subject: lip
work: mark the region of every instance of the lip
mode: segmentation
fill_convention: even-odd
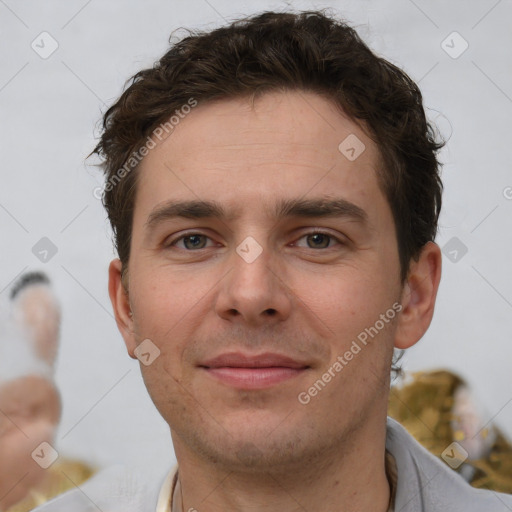
[[[301,374],[309,368],[307,364],[283,355],[274,353],[265,353],[257,355],[251,355],[234,352],[219,355],[200,364],[199,367],[206,371],[212,377],[230,386],[240,389],[264,389],[286,381]]]

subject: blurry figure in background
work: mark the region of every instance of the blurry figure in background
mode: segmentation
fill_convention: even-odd
[[[0,512],[25,512],[87,479],[92,473],[92,469],[80,462],[62,459],[52,448],[61,413],[61,403],[59,393],[54,382],[54,366],[58,346],[60,315],[59,305],[50,288],[48,279],[43,273],[30,273],[23,276],[12,288],[9,305],[0,308]]]
[[[475,488],[490,489],[506,493],[512,493],[512,447],[500,430],[491,423],[477,403],[466,382],[458,376],[444,369],[430,372],[418,372],[405,379],[402,385],[391,388],[388,414],[398,421],[426,448],[435,455],[444,460]]]

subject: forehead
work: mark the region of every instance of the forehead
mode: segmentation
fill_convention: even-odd
[[[254,201],[270,204],[274,201],[315,195],[346,194],[355,196],[364,203],[384,199],[378,185],[377,175],[380,159],[377,147],[360,126],[349,118],[332,102],[314,93],[301,91],[266,93],[256,99],[240,98],[200,104],[180,120],[170,135],[151,150],[141,163],[139,170],[138,197],[145,203],[155,204],[168,200],[170,194],[177,199],[221,199],[235,215]],[[136,212],[145,206],[136,201]]]

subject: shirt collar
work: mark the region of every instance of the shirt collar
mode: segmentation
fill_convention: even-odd
[[[176,467],[170,471],[166,477],[160,490],[157,503],[156,512],[172,512],[172,500],[174,492],[175,487],[177,482],[178,472],[178,468]]]

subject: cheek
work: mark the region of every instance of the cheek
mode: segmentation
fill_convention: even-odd
[[[136,337],[138,342],[148,338],[156,343],[162,352],[171,350],[175,353],[171,360],[176,361],[176,352],[182,350],[181,346],[184,339],[189,337],[204,322],[206,313],[213,309],[212,297],[222,276],[220,269],[211,267],[202,271],[178,270],[163,266],[144,270],[137,274],[137,279],[130,283],[130,289]]]
[[[373,325],[380,315],[390,308],[399,295],[395,289],[388,281],[384,272],[345,267],[336,272],[315,276],[304,273],[297,273],[291,287],[298,298],[297,306],[307,312],[308,310],[314,313],[317,319],[325,324],[331,334],[336,333],[354,334],[355,331],[363,329],[369,325]]]
[[[133,276],[130,280],[130,294],[134,313],[141,319],[145,321],[164,316],[169,319],[180,318],[195,304],[199,302],[208,292],[217,280],[217,269],[211,268],[201,273],[201,269],[175,269],[164,264],[152,264],[148,261],[148,265],[140,265],[136,268],[134,267]]]
[[[323,330],[315,328],[316,333],[322,337],[325,344],[329,346],[330,355],[329,359],[319,373],[332,372],[325,377],[333,382],[318,404],[325,404],[324,400],[331,400],[342,408],[347,406],[347,402],[338,398],[345,395],[349,403],[363,402],[365,398],[364,389],[386,389],[381,384],[386,382],[392,355],[396,313],[393,308],[397,295],[394,288],[390,286],[384,273],[354,271],[341,273],[335,278],[323,280],[323,286],[319,288],[305,282],[302,294],[305,305],[304,311],[312,310],[316,314],[311,316]],[[355,387],[349,384],[355,380],[361,382],[360,386]],[[340,408],[339,413],[344,413]]]

